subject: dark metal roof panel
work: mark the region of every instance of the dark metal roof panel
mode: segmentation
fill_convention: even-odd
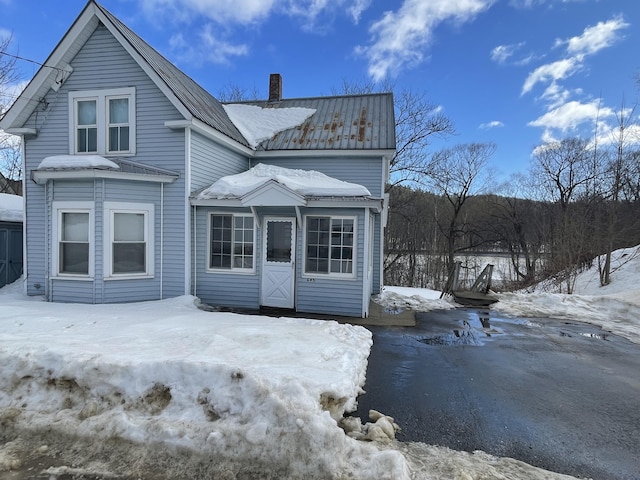
[[[395,149],[395,122],[392,93],[373,94],[291,99],[285,99],[275,102],[261,101],[243,102],[265,108],[287,108],[296,107],[312,108],[317,111],[302,124],[279,133],[259,145],[257,150],[368,150]]]
[[[165,83],[178,99],[189,111],[194,117],[243,145],[248,146],[247,142],[228,117],[220,102],[184,73],[166,59],[118,19],[103,7],[96,3],[97,7],[104,13],[123,36]]]

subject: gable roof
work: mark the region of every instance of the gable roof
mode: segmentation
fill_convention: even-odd
[[[66,79],[65,71],[70,72],[69,64],[98,25],[101,22],[128,52],[187,119],[195,118],[244,146],[248,146],[247,142],[227,116],[220,102],[160,54],[106,9],[93,0],[89,0],[86,6],[25,89],[0,121],[0,127],[8,131],[22,127],[38,104],[38,100],[46,95],[49,89],[61,85]]]
[[[89,0],[83,10],[20,96],[0,120],[0,127],[11,133],[36,134],[35,130],[22,128],[51,87],[56,91],[73,72],[70,63],[101,22],[105,26],[185,118],[187,122],[197,121],[221,135],[221,140],[244,149],[244,153],[251,154],[252,147],[229,117],[219,101],[159,53],[95,0]],[[317,150],[342,151],[395,150],[395,128],[393,98],[391,93],[288,99],[270,101],[234,102],[255,105],[264,108],[282,108],[303,107],[317,111],[300,125],[278,133],[257,145],[256,154],[280,151],[308,151]],[[187,125],[183,121],[171,121],[166,126],[179,128]]]

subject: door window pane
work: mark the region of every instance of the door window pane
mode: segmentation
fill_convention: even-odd
[[[291,258],[292,228],[292,223],[288,221],[283,222],[273,221],[269,221],[267,224],[267,247],[266,258],[268,262],[278,262],[291,263]]]

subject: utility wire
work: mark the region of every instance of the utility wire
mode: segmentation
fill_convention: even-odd
[[[24,61],[32,63],[40,66],[49,68],[57,70],[61,72],[65,73],[65,70],[58,67],[47,65],[34,60],[23,57],[5,52],[0,52],[0,55],[4,55],[15,59]]]

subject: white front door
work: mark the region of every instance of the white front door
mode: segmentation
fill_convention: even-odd
[[[263,238],[261,288],[261,305],[266,306],[285,308],[294,308],[295,246],[296,223],[295,218],[264,217]]]

